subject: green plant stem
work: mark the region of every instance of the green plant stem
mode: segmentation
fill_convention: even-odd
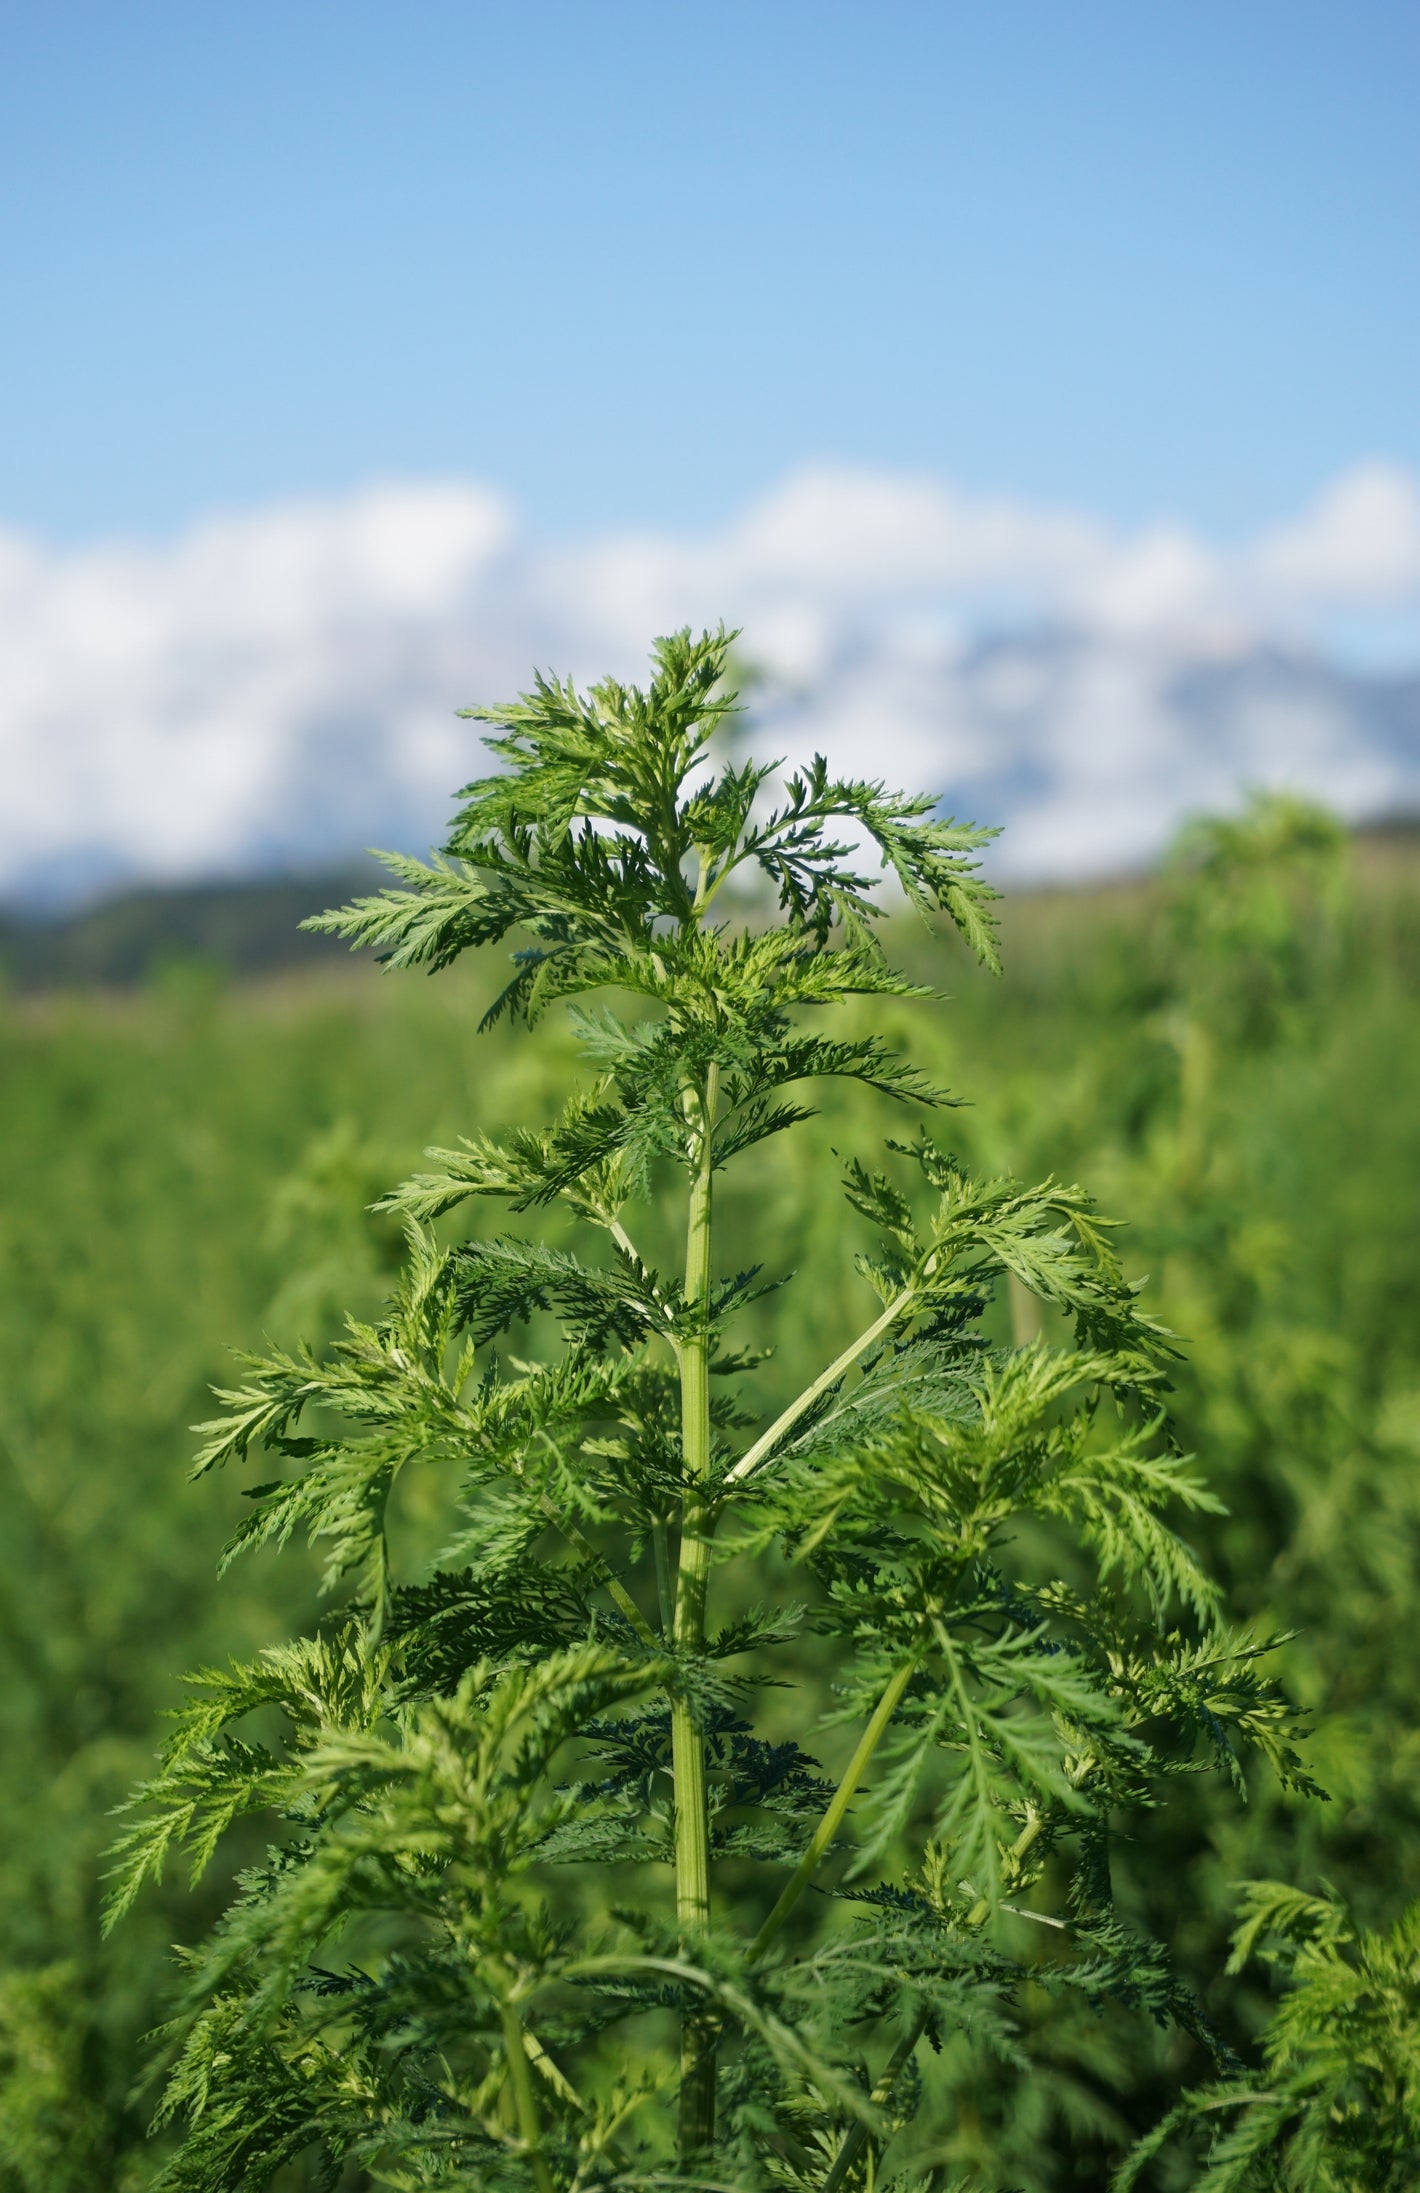
[[[542,2146],[540,2125],[530,2066],[520,2019],[513,2004],[506,1999],[501,2006],[501,2020],[510,2079],[521,2137],[525,2146],[539,2193],[556,2193],[556,2187]]]
[[[674,1628],[675,1594],[670,1561],[667,1524],[665,1518],[658,1518],[652,1526],[652,1542],[657,1589],[658,1607],[663,1634],[668,1641],[672,1637]]]
[[[687,1091],[686,1116],[696,1140],[688,1215],[685,1281],[686,1325],[680,1351],[682,1458],[684,1482],[674,1627],[676,1651],[690,1658],[704,1646],[712,1523],[706,1500],[711,1461],[708,1366],[713,1156],[712,1132],[718,1092],[718,1071],[712,1064],[703,1091]],[[674,1778],[677,1927],[684,1950],[706,1926],[709,1918],[709,1826],[704,1737],[684,1696],[672,1700],[672,1758]],[[714,2137],[716,2024],[702,2012],[687,2011],[683,2020],[681,2052],[680,2145],[683,2160],[706,2149]]]
[[[524,2048],[530,2063],[561,2098],[584,2115],[591,2115],[586,2103],[580,2096],[555,2061],[533,2033],[524,2026],[521,2031]]]
[[[1009,1862],[1016,1865],[1027,1855],[1044,1830],[1046,1823],[1044,1818],[1038,1815],[1029,1820],[1009,1852]],[[990,1914],[990,1904],[988,1898],[980,1897],[967,1916],[968,1927],[977,1928],[983,1925]]]
[[[753,1473],[794,1425],[820,1397],[837,1383],[868,1348],[890,1328],[917,1297],[917,1288],[912,1286],[902,1290],[874,1321],[806,1388],[792,1401],[775,1421],[726,1475],[726,1483],[739,1482]]]
[[[750,1954],[757,1958],[772,1942],[810,1882],[838,1829],[916,1668],[916,1661],[907,1661],[890,1679],[861,1737],[848,1766],[802,1858],[754,1940]]]
[[[926,2029],[927,2013],[923,2009],[900,2040],[872,2093],[873,2102],[880,2106],[888,2100],[899,2076],[914,2052]],[[842,2143],[821,2189],[821,2193],[837,2193],[864,2151],[869,2135],[866,2125],[858,2123],[852,2127]]]
[[[605,1216],[599,1219],[623,1253],[643,1272],[646,1268],[644,1259],[619,1219]],[[678,1361],[679,1355],[679,1341],[669,1324],[658,1330],[657,1337],[665,1341]]]
[[[887,2102],[897,2080],[926,2030],[928,2013],[925,2006],[898,2044],[873,2091],[872,2098],[878,2106]],[[866,2126],[857,2122],[847,2132],[827,2176],[819,2193],[837,2193],[862,2154],[869,2136]],[[1010,1859],[1016,1863],[1027,1854],[1043,1831],[1045,1822],[1038,1817],[1029,1822],[1012,1847]],[[966,1924],[973,1929],[983,1926],[990,1913],[989,1899],[979,1898],[968,1914]]]

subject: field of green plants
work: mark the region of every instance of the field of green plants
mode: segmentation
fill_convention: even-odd
[[[1007,901],[1000,980],[896,917],[895,953],[942,998],[856,1005],[857,1028],[896,1034],[929,1075],[971,1096],[938,1130],[977,1170],[1079,1181],[1129,1224],[1122,1251],[1150,1309],[1186,1342],[1170,1405],[1183,1441],[1228,1512],[1188,1521],[1234,1617],[1283,1634],[1274,1667],[1312,1721],[1307,1761],[1328,1802],[1283,1796],[1258,1762],[1243,1793],[1204,1776],[1140,1826],[1120,1869],[1121,1898],[1172,1950],[1230,2043],[1250,2059],[1277,1981],[1256,1959],[1225,1972],[1240,1880],[1334,1889],[1362,1929],[1390,1930],[1420,1893],[1420,862],[1405,841],[1350,846],[1320,818],[1266,806],[1237,826],[1195,832],[1152,882]],[[474,1029],[503,972],[476,957],[434,983],[361,965],[244,983],[178,964],[132,992],[52,992],[0,1001],[0,2179],[3,2193],[137,2193],[157,2172],[142,2036],[164,2019],[176,1945],[200,1938],[259,1841],[238,1836],[194,1894],[175,1871],[105,1943],[98,1921],[113,1809],[146,1772],[184,1671],[300,1630],[318,1613],[317,1568],[302,1551],[255,1555],[217,1585],[216,1556],[243,1508],[239,1479],[187,1482],[192,1435],[235,1345],[328,1341],[345,1311],[373,1312],[401,1252],[397,1229],[367,1207],[434,1143],[550,1119],[563,1095],[572,1049],[552,1019],[536,1044]],[[962,2058],[949,2066],[964,2157],[987,2185],[1085,2193],[1208,2067],[1184,2036],[1042,1992],[1028,2001],[1030,2076]],[[828,1086],[813,1124],[748,1159],[723,1216],[730,1270],[738,1229],[814,1277],[786,1323],[774,1293],[752,1311],[772,1401],[794,1394],[860,1323],[859,1229],[837,1193],[837,1145],[901,1130],[883,1098]],[[1040,1313],[1012,1289],[991,1310],[1002,1336],[1028,1337]],[[1186,2162],[1162,2158],[1151,2184],[1192,2184]],[[1413,2044],[1419,1988],[1412,1961],[1401,1981]]]

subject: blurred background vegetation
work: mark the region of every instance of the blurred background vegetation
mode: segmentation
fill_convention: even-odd
[[[104,1947],[98,1937],[100,1878],[113,1807],[148,1766],[183,1669],[258,1645],[316,1618],[314,1571],[301,1553],[248,1562],[217,1587],[216,1553],[242,1505],[239,1485],[188,1485],[189,1432],[234,1344],[331,1336],[344,1310],[372,1311],[400,1245],[365,1206],[431,1143],[552,1114],[573,1059],[565,1033],[475,1035],[498,970],[389,979],[293,935],[296,918],[362,880],[337,877],[309,887],[154,896],[0,940],[0,1439],[0,2186],[4,2193],[107,2193],[148,2181],[140,2036],[163,2016],[171,1947],[212,1923],[242,1845],[195,1896],[175,1877]],[[1332,1795],[1324,1808],[1281,1799],[1259,1769],[1246,1803],[1208,1779],[1145,1826],[1126,1887],[1242,2046],[1266,2016],[1263,1980],[1220,1976],[1239,1877],[1335,1883],[1365,1924],[1389,1924],[1420,1890],[1420,1639],[1413,1608],[1420,1541],[1420,834],[1399,830],[1351,840],[1316,810],[1273,799],[1184,834],[1161,875],[1104,889],[1020,896],[1005,908],[1006,976],[995,983],[903,921],[893,943],[943,1001],[892,1008],[919,1061],[967,1099],[940,1130],[978,1168],[1077,1178],[1129,1225],[1125,1252],[1154,1309],[1188,1341],[1175,1414],[1230,1513],[1198,1528],[1235,1614],[1294,1635],[1279,1655],[1287,1682],[1315,1716],[1314,1768]],[[968,2061],[945,2067],[990,2179],[1024,2187],[1098,2187],[1105,2152],[1147,2125],[1200,2068],[1177,2041],[1045,2000],[1027,2005],[1038,2071],[1016,2092]],[[768,1403],[799,1386],[858,1322],[857,1238],[834,1191],[836,1146],[901,1131],[888,1105],[835,1093],[803,1135],[777,1144],[726,1210],[723,1260],[811,1270],[815,1286],[759,1305]],[[1002,1301],[1001,1330],[1030,1331],[1029,1304]]]

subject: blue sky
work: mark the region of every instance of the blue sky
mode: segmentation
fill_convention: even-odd
[[[473,758],[457,706],[517,689],[533,666],[637,675],[653,632],[726,616],[771,681],[774,751],[886,772],[1004,830],[1002,876],[1093,873],[1149,859],[1185,812],[1229,807],[1248,783],[1286,784],[1360,818],[1420,805],[1420,6],[1413,0],[853,0],[499,0],[8,0],[0,38],[0,898],[47,906],[132,880],[310,865],[372,842],[426,846]]]
[[[544,535],[626,525],[711,526],[796,465],[825,460],[908,470],[1090,510],[1115,525],[1171,516],[1223,539],[1269,522],[1359,457],[1420,465],[1420,131],[1420,10],[1399,0],[956,3],[641,5],[638,0],[385,5],[142,0],[142,6],[11,0],[0,34],[0,267],[8,330],[0,354],[0,523],[61,545],[118,532],[160,534],[205,512],[398,477],[470,477],[505,491]]]

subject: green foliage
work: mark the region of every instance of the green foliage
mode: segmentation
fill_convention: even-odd
[[[887,920],[890,955],[950,1005],[869,997],[837,1010],[832,1040],[910,1046],[927,1082],[972,1100],[935,1118],[934,1135],[976,1181],[1087,1180],[1131,1225],[1110,1237],[1154,1316],[1188,1337],[1165,1396],[1179,1445],[1228,1508],[1167,1511],[1270,1656],[1218,1673],[1194,1624],[1162,1649],[1142,1606],[1147,1662],[1188,1654],[1199,1711],[1275,1666],[1315,1721],[1307,1758],[1333,1801],[1289,1800],[1260,1761],[1242,1806],[1230,1770],[1169,1775],[1166,1804],[1130,1811],[1110,1849],[1115,1917],[1098,1920],[1070,1902],[1062,1851],[991,1927],[1001,1978],[938,1963],[932,1983],[957,2009],[906,2061],[883,2113],[904,2126],[878,2177],[909,2160],[990,2186],[1095,2193],[1133,2142],[1210,2079],[1209,2042],[1188,2028],[1198,2000],[1243,2064],[1261,2064],[1271,1998],[1258,1962],[1225,1972],[1239,1879],[1334,1882],[1362,1933],[1382,1936],[1420,1892],[1419,1661],[1411,1612],[1420,1539],[1420,1285],[1417,1281],[1420,916],[1413,843],[1396,833],[1309,869],[1279,845],[1228,883],[1246,901],[1286,876],[1282,923],[1246,949],[1239,930],[1197,945],[1205,872],[1190,862],[1148,887],[1009,900],[999,984],[931,942],[910,912]],[[550,1014],[533,1044],[472,1028],[498,983],[478,957],[429,984],[379,981],[372,968],[231,987],[165,979],[144,991],[0,1000],[0,1745],[0,1937],[0,2186],[10,2193],[146,2188],[176,2144],[178,2126],[151,2137],[138,2036],[172,2014],[170,1943],[200,1939],[272,1836],[261,1813],[238,1816],[194,1893],[176,1862],[102,1945],[95,1910],[109,1808],[151,1765],[153,1720],[182,1665],[251,1667],[271,1638],[319,1632],[318,1565],[254,1548],[211,1590],[213,1552],[250,1509],[235,1480],[296,1471],[293,1461],[184,1484],[184,1423],[199,1415],[227,1339],[329,1366],[345,1310],[372,1326],[404,1249],[400,1212],[364,1209],[431,1142],[459,1154],[474,1125],[555,1121],[579,1053],[604,1073],[587,1007]],[[737,1456],[855,1337],[855,1256],[880,1265],[896,1246],[832,1193],[837,1151],[860,1150],[926,1227],[937,1199],[916,1158],[877,1154],[883,1129],[910,1143],[910,1114],[854,1081],[825,1079],[812,1097],[822,1116],[756,1145],[715,1176],[719,1271],[807,1275],[757,1300],[725,1347],[758,1369],[711,1378],[720,1441]],[[833,1709],[817,1578],[770,1547],[717,1568],[705,1655],[717,1683],[763,1671],[778,1684],[704,1707],[717,1915],[751,1932],[819,1828],[863,1722],[811,1732]],[[490,1478],[473,1512],[449,1511],[444,1465],[400,1471],[386,1517],[394,1555],[381,1652],[400,1646],[420,1687],[447,1696],[473,1660],[541,1660],[616,1616],[600,1553],[623,1547],[636,1604],[658,1626],[654,1520],[643,1552],[589,1521],[583,1550],[525,1561],[526,1500]],[[808,1949],[816,1922],[896,1912],[923,1969],[932,1896],[951,1896],[951,1869],[924,1862],[926,1910],[870,1872],[842,1881],[865,1825],[858,1799],[819,1872],[781,1935]],[[664,1799],[672,1741],[665,1704],[628,1708],[595,1773]],[[657,1872],[559,1864],[554,1880],[601,1927],[611,1901],[646,1914]],[[977,1327],[990,1346],[1066,1339],[1064,1320],[1008,1277]],[[636,1442],[638,1483],[651,1477],[669,1357],[587,1439]],[[1021,1517],[1007,1551],[1021,1582],[1087,1583],[1050,1518]],[[505,1233],[536,1239],[554,1207],[574,1221],[548,1243],[607,1268],[565,1193],[552,1207],[500,1198]],[[1173,2133],[1139,2178],[1160,2193],[1195,2183],[1212,2119]],[[651,1265],[678,1274],[682,1250],[660,1190],[631,1228]],[[868,2079],[914,2035],[912,2018],[855,2029]],[[284,1754],[307,1740],[273,1702],[232,1733]],[[672,2074],[673,2011],[658,2010],[633,2032]],[[452,1248],[485,1204],[470,1198],[438,1230]],[[281,2193],[314,2183],[311,2154],[283,2168]],[[548,1312],[518,1348],[546,1355]],[[753,1527],[742,1509],[715,1541]]]
[[[0,2163],[9,2181],[51,2187],[55,2193],[75,2193],[101,2182],[113,2163],[104,2097],[85,2090],[86,2031],[82,1999],[82,1974],[71,1965],[53,1964],[36,1969],[10,1971],[0,1982]]]
[[[1345,836],[1335,818],[1308,801],[1281,794],[1254,794],[1240,817],[1196,819],[1179,833],[1169,861],[1171,927],[1186,990],[1204,1017],[1238,1042],[1266,1041],[1275,1034],[1281,1016],[1303,1005],[1337,951],[1337,916],[1345,888]]]
[[[943,1096],[882,1034],[821,1038],[794,1016],[856,999],[927,998],[886,961],[865,847],[920,915],[944,917],[994,967],[991,898],[972,857],[989,833],[934,819],[932,803],[809,769],[768,805],[769,768],[714,764],[708,745],[726,711],[724,635],[658,642],[650,687],[539,685],[492,718],[500,773],[470,785],[439,863],[392,862],[402,885],[318,922],[399,966],[447,967],[464,949],[515,940],[514,975],[483,1019],[536,1022],[551,1004],[607,992],[649,1017],[629,1023],[604,1000],[573,1024],[593,1074],[548,1128],[467,1140],[382,1203],[408,1221],[406,1261],[384,1313],[333,1342],[250,1355],[206,1436],[197,1471],[271,1457],[228,1556],[304,1535],[344,1604],[309,1639],[203,1675],[119,1841],[111,1910],[119,1916],[179,1847],[199,1877],[236,1821],[261,1813],[278,1833],[188,1967],[159,2122],[181,2134],[156,2183],[199,2193],[263,2185],[297,2165],[374,2184],[562,2189],[680,2180],[749,2189],[927,2182],[951,2155],[952,2123],[923,2088],[918,2052],[967,2045],[1028,2068],[1024,2007],[1037,1997],[1140,2008],[1234,2066],[1167,1954],[1115,1909],[1114,1846],[1180,1782],[1258,1751],[1282,1788],[1313,1793],[1258,1640],[1222,1625],[1217,1592],[1179,1526],[1219,1510],[1181,1453],[1164,1408],[1176,1346],[1121,1268],[1109,1227],[1080,1188],[977,1175],[924,1131],[843,1173],[876,1315],[775,1414],[754,1398],[765,1355],[738,1335],[787,1272],[724,1268],[715,1254],[715,1206],[747,1153],[812,1116],[780,1090],[843,1081],[928,1109]],[[564,1239],[433,1235],[433,1222],[490,1196],[519,1214],[563,1211]],[[1060,1328],[1011,1346],[992,1333],[993,1301],[1015,1286]],[[446,1537],[445,1553],[399,1556],[407,1486],[409,1503]],[[669,1243],[678,1207],[684,1250],[666,1270],[632,1236]],[[774,1728],[778,1688],[799,1684],[793,1738]]]
[[[1261,2078],[1226,2082],[1189,2094],[1140,2147],[1115,2182],[1119,2193],[1138,2185],[1141,2169],[1183,2130],[1214,2128],[1206,2159],[1193,2182],[1200,2193],[1246,2193],[1249,2188],[1303,2188],[1312,2193],[1399,2193],[1415,2184],[1420,2167],[1420,1906],[1411,1905],[1387,1934],[1363,1933],[1335,1894],[1313,1896],[1275,1881],[1249,1883],[1228,1969],[1236,1973],[1258,1951],[1284,1978],[1285,1990],[1266,2036]]]

